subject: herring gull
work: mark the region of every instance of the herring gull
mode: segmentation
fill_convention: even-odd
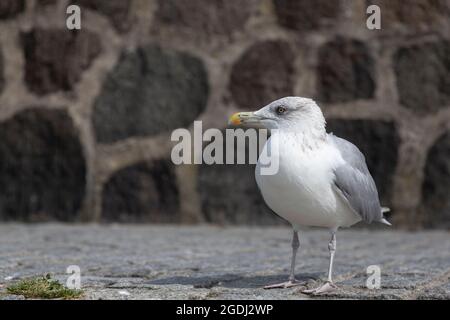
[[[262,152],[266,152],[270,147],[271,157],[278,156],[278,170],[273,174],[261,174],[262,163],[258,160],[255,171],[256,182],[268,207],[291,224],[293,228],[291,268],[288,282],[266,286],[267,289],[292,287],[301,284],[295,278],[294,274],[296,254],[299,247],[298,231],[301,226],[323,227],[330,230],[331,238],[328,246],[330,257],[327,281],[316,289],[302,291],[311,294],[321,294],[337,288],[332,279],[333,263],[336,247],[336,233],[339,227],[349,227],[362,220],[368,223],[375,221],[390,225],[382,214],[390,209],[381,207],[375,183],[367,167],[364,156],[355,145],[348,141],[325,131],[326,121],[320,108],[312,99],[297,97],[286,97],[275,101],[255,112],[239,112],[231,116],[230,125],[258,125],[272,130],[272,135],[267,141]]]

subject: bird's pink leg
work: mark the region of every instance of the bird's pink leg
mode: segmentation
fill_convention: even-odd
[[[265,286],[264,289],[286,288],[288,288],[301,285],[301,283],[295,279],[295,264],[296,256],[299,246],[300,246],[298,236],[298,232],[294,230],[293,232],[292,245],[292,251],[291,266],[290,275],[288,281],[276,284]]]
[[[328,246],[330,254],[330,261],[329,265],[328,278],[326,283],[319,287],[314,289],[307,290],[301,291],[306,294],[318,295],[332,291],[336,289],[338,287],[333,283],[332,278],[332,276],[334,257],[336,249],[336,230],[332,230],[332,236]]]

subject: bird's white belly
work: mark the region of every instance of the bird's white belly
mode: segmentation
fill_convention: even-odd
[[[273,175],[260,175],[260,163],[257,164],[255,172],[256,180],[266,204],[276,213],[291,223],[294,227],[303,226],[314,226],[332,228],[343,226],[349,226],[361,220],[360,218],[334,190],[332,185],[334,160],[339,157],[334,149],[326,145],[315,150],[302,151],[299,147],[296,151],[290,144],[279,146],[279,171]]]

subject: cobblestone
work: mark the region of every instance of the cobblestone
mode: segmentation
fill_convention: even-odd
[[[50,273],[64,284],[68,276],[65,272],[68,265],[78,265],[81,269],[81,281],[85,299],[311,299],[301,292],[301,287],[288,289],[264,290],[263,285],[286,280],[289,268],[290,250],[290,229],[283,227],[262,228],[198,226],[116,225],[4,224],[0,226],[0,299],[21,299],[6,293],[6,288],[9,284],[22,278]],[[338,233],[338,247],[335,260],[335,280],[340,289],[322,298],[348,299],[450,299],[450,233],[445,231],[409,232],[390,230],[386,231],[358,229],[354,230],[344,230]],[[328,262],[328,232],[308,229],[300,233],[301,245],[297,261],[297,278],[305,283],[306,287],[313,287],[325,279]],[[370,265],[378,265],[381,269],[381,289],[371,291],[365,286],[367,278],[366,269]]]

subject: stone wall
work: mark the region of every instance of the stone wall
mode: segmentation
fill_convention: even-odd
[[[194,120],[203,120],[203,128],[226,128],[227,116],[238,110],[254,110],[277,98],[288,95],[313,97],[319,102],[327,118],[329,130],[356,143],[365,154],[384,203],[392,208],[390,219],[398,227],[450,227],[450,3],[445,0],[378,1],[278,0],[85,0],[69,1],[41,0],[0,0],[0,220],[118,221],[179,223],[266,224],[282,223],[264,205],[255,185],[252,166],[174,166],[170,160],[170,131],[179,127],[191,128]],[[70,31],[65,28],[66,8],[71,2],[80,5],[82,12],[82,31]],[[366,29],[366,6],[377,3],[382,9],[382,30]]]

